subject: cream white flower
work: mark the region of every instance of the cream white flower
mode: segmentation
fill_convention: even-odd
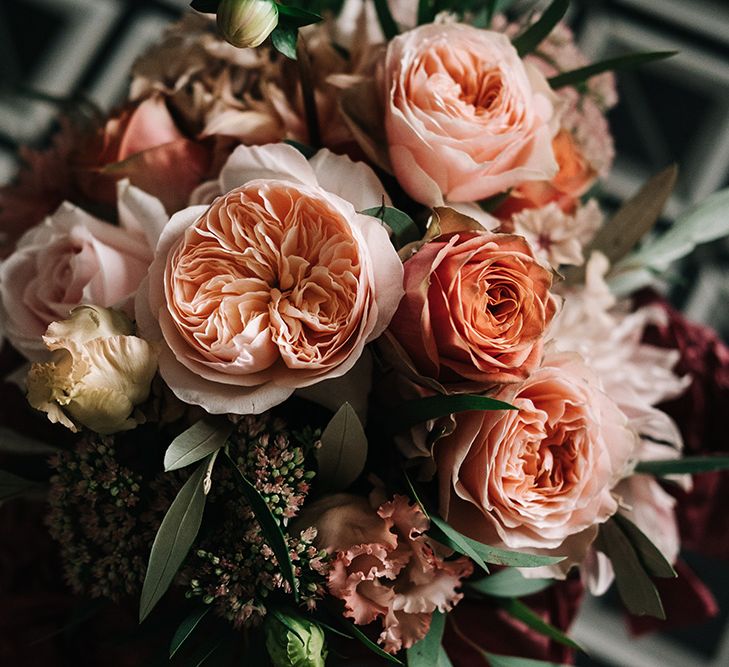
[[[135,407],[147,399],[157,367],[157,350],[153,345],[133,335],[132,322],[121,312],[93,306],[81,306],[73,310],[69,319],[51,323],[42,339],[52,353],[50,362],[33,364],[27,378],[28,400],[33,407],[46,413],[52,423],[61,423],[76,433],[81,425],[104,435],[134,428],[138,423],[133,414]]]
[[[278,25],[278,11],[276,3],[272,0],[222,0],[218,7],[217,14],[217,25],[225,39],[234,46],[242,48],[256,47],[260,45]]]

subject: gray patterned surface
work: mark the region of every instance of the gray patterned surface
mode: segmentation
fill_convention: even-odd
[[[680,183],[667,211],[667,220],[695,201],[729,184],[729,6],[720,0],[585,0],[575,4],[570,16],[584,50],[595,59],[635,50],[680,50],[675,58],[620,77],[621,102],[611,115],[619,158],[605,189],[616,202],[632,193],[646,177],[675,160],[681,165]],[[58,97],[83,94],[106,110],[123,98],[130,66],[137,54],[157,39],[162,29],[188,4],[188,0],[2,0],[0,7],[0,183],[10,181],[17,166],[15,150],[19,144],[44,145],[58,108],[19,93],[15,85],[22,81],[28,88]],[[638,641],[628,637],[620,618],[601,602],[588,603],[576,626],[575,635],[593,656],[586,664],[605,664],[629,667],[729,666],[729,633],[725,632],[726,616],[708,627],[680,638],[656,636]],[[729,340],[729,242],[723,241],[703,247],[681,266],[683,281],[672,289],[672,297],[693,318],[714,325]],[[718,571],[716,592],[726,600],[728,596],[724,565],[708,565]]]

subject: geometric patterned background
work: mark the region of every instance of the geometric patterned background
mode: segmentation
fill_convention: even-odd
[[[610,114],[619,158],[605,187],[605,195],[615,203],[630,195],[649,176],[675,160],[680,166],[679,184],[664,214],[666,223],[680,211],[719,188],[729,186],[729,2],[722,0],[585,0],[574,2],[568,17],[588,58],[599,59],[633,51],[679,50],[677,57],[619,75],[620,103]],[[189,0],[0,0],[0,185],[11,180],[17,167],[16,148],[23,144],[42,146],[47,140],[59,111],[58,100],[82,96],[107,111],[125,96],[130,67],[139,53],[158,39],[163,28],[189,5]],[[573,633],[591,655],[579,664],[627,667],[723,667],[729,665],[729,634],[726,613],[704,628],[674,636],[655,636],[639,640],[628,637],[620,618],[604,600],[587,604]],[[681,279],[669,289],[672,300],[694,319],[713,325],[729,341],[729,241],[723,240],[702,247],[680,266]],[[723,609],[729,609],[729,586],[726,565],[703,561],[698,569],[707,577]],[[47,100],[29,92],[43,93]]]

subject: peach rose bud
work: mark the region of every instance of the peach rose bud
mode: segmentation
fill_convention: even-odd
[[[217,25],[225,40],[234,46],[241,48],[250,48],[259,46],[270,34],[276,27],[278,23],[278,11],[276,3],[271,0],[222,0],[217,9]]]
[[[134,428],[138,423],[133,414],[134,408],[148,398],[151,382],[157,370],[157,350],[146,341],[132,335],[133,326],[130,320],[121,312],[93,306],[81,306],[73,310],[69,319],[51,323],[43,339],[52,354],[50,362],[33,364],[27,378],[29,403],[35,408],[47,413],[51,423],[61,423],[76,433],[80,425],[102,434],[109,434]]]

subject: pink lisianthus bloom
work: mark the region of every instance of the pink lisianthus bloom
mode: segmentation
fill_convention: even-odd
[[[522,237],[475,230],[442,235],[427,243],[405,263],[405,295],[386,335],[405,352],[418,374],[438,382],[447,391],[480,391],[501,383],[516,382],[524,378],[539,365],[542,353],[542,338],[557,309],[557,302],[550,292],[552,273],[538,262],[531,247]]]
[[[439,479],[441,513],[450,524],[463,533],[484,543],[568,557],[557,566],[562,574],[583,559],[595,536],[598,524],[608,520],[619,508],[613,493],[614,486],[630,472],[639,440],[615,403],[600,390],[597,380],[577,355],[552,353],[545,358],[543,365],[521,384],[505,386],[492,396],[514,405],[519,410],[468,412],[457,415],[455,431],[436,442],[434,453]]]
[[[203,406],[210,413],[257,414],[284,401],[297,389],[343,375],[355,365],[367,343],[379,336],[389,323],[402,295],[402,264],[380,220],[357,212],[382,203],[385,189],[367,166],[322,150],[309,162],[293,147],[279,144],[259,147],[238,147],[222,171],[218,187],[223,194],[209,206],[192,206],[174,215],[163,231],[144,289],[140,289],[136,310],[139,329],[145,338],[163,341],[159,365],[163,379],[182,401]]]
[[[487,198],[525,181],[550,179],[558,171],[551,143],[558,126],[553,104],[555,97],[542,74],[536,68],[522,62],[506,35],[455,23],[427,24],[400,35],[389,43],[385,65],[385,126],[391,162],[399,182],[411,197],[426,205],[441,205],[445,199],[454,202],[471,202]]]
[[[378,641],[390,654],[410,647],[428,633],[433,611],[449,612],[463,596],[457,590],[463,578],[470,576],[473,566],[466,557],[445,561],[438,551],[443,549],[425,535],[430,523],[420,508],[405,497],[397,495],[390,501],[372,505],[364,498],[347,494],[338,494],[323,498],[309,506],[302,514],[299,523],[315,525],[317,532],[316,545],[334,555],[328,580],[329,593],[345,603],[345,616],[352,618],[357,625],[366,625],[379,619],[384,627]]]

